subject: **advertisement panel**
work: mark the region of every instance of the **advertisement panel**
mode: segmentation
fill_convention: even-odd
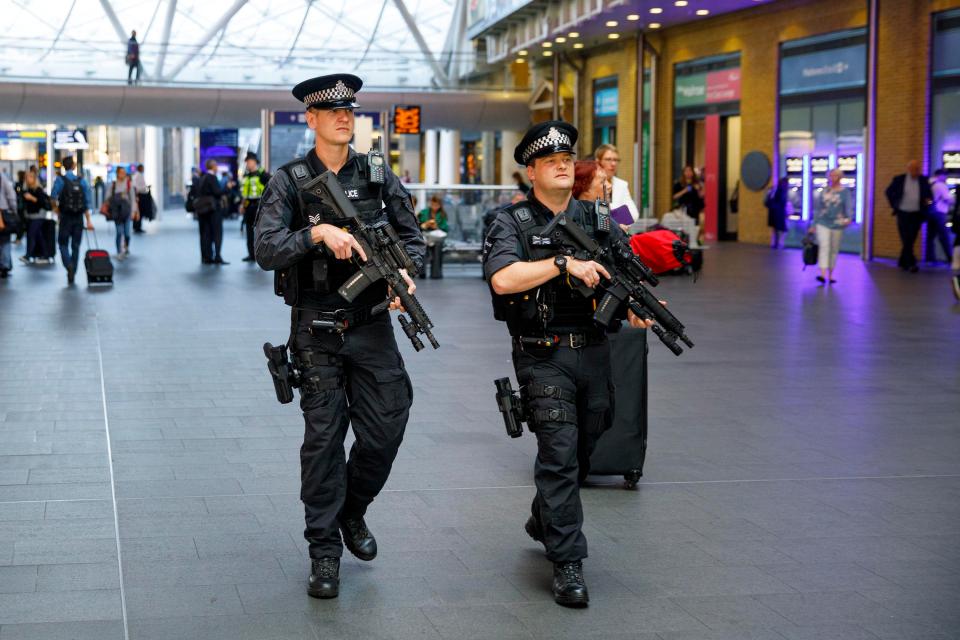
[[[867,51],[865,43],[817,51],[796,55],[783,55],[781,62],[780,95],[789,95],[861,87],[866,86],[866,71]]]

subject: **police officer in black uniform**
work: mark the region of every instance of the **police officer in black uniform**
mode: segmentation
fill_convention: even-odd
[[[552,120],[532,127],[515,150],[515,160],[526,169],[532,188],[525,199],[499,212],[484,242],[484,272],[493,292],[495,317],[506,322],[512,339],[515,373],[527,406],[528,421],[539,442],[535,467],[536,493],[525,529],[533,539],[544,544],[547,558],[554,563],[553,595],[558,605],[584,607],[590,602],[582,568],[582,559],[588,556],[578,484],[587,474],[590,455],[600,434],[612,424],[612,387],[609,344],[604,330],[593,321],[595,297],[585,297],[570,285],[571,276],[594,288],[609,274],[601,264],[558,255],[557,249],[537,244],[536,235],[554,216],[563,212],[599,242],[606,242],[622,233],[614,223],[607,234],[600,231],[594,205],[571,198],[574,179],[574,147],[579,133],[570,123]],[[627,314],[632,326],[647,327],[652,323],[642,321],[631,313]]]
[[[399,308],[399,299],[390,297],[383,281],[370,286],[349,305],[336,291],[357,269],[354,258],[367,259],[342,220],[304,185],[325,171],[332,171],[361,216],[370,223],[386,219],[394,227],[419,271],[426,250],[409,194],[387,166],[382,183],[372,182],[369,160],[348,147],[354,131],[355,94],[363,82],[353,75],[339,74],[310,79],[295,86],[292,94],[305,105],[307,124],[316,134],[315,147],[306,156],[281,167],[271,179],[261,201],[256,230],[255,258],[262,268],[275,271],[276,290],[292,308],[290,350],[294,364],[301,374],[301,406],[306,424],[301,456],[301,498],[305,506],[305,534],[312,563],[307,592],[312,597],[329,598],[338,596],[340,559],[343,544],[359,559],[369,561],[377,555],[377,545],[364,520],[365,511],[384,486],[403,436],[412,400],[412,388],[399,353],[387,309]],[[357,439],[345,461],[344,437],[350,423]],[[415,289],[413,281],[406,277],[411,294]]]

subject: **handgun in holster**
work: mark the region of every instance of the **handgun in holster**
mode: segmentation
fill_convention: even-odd
[[[523,401],[520,395],[514,391],[509,378],[506,377],[494,380],[497,392],[496,397],[497,404],[503,418],[507,433],[512,439],[522,436],[523,430],[522,423],[527,420]]]
[[[270,343],[265,343],[263,347],[264,353],[268,361],[268,369],[272,379],[278,401],[282,404],[286,404],[292,402],[294,396],[293,389],[300,387],[300,380],[299,375],[290,362],[286,345],[274,346]]]

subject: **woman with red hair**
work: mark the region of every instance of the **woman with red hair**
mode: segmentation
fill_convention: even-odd
[[[595,160],[578,160],[575,164],[575,172],[573,190],[573,198],[581,200],[589,200],[604,199],[604,192],[608,185],[606,173]]]

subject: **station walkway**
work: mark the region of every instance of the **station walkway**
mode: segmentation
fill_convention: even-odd
[[[270,275],[239,260],[245,252],[236,221],[227,223],[226,268],[200,266],[195,227],[173,212],[151,234],[134,238],[131,259],[119,264],[112,290],[67,289],[62,267],[22,267],[0,289],[0,640],[174,640],[599,638],[633,640],[960,639],[960,309],[950,297],[947,270],[910,274],[844,256],[835,288],[818,288],[796,252],[729,244],[710,250],[702,279],[666,279],[660,289],[698,346],[677,359],[655,341],[650,356],[650,443],[645,476],[636,491],[623,491],[618,478],[583,491],[590,553],[585,566],[593,603],[587,611],[563,610],[550,599],[550,566],[522,528],[532,493],[533,437],[509,440],[495,407],[493,378],[511,373],[505,328],[491,319],[489,298],[476,266],[449,267],[444,281],[422,281],[422,301],[435,320],[441,350],[416,353],[400,340],[416,391],[411,423],[387,490],[372,506],[368,520],[382,551],[372,564],[345,558],[340,599],[316,602],[303,593],[308,567],[298,493],[298,453],[303,425],[296,406],[276,403],[260,346],[285,341],[290,315],[272,292]],[[112,246],[112,230],[103,225],[100,241]]]

